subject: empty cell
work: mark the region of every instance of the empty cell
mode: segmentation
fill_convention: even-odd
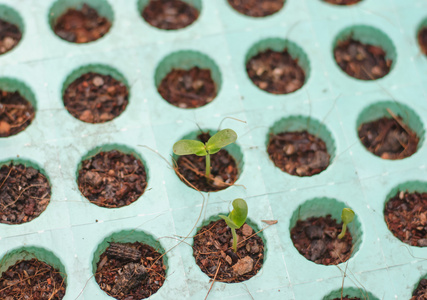
[[[269,16],[276,13],[282,9],[286,0],[244,0],[246,1],[238,0],[227,0],[229,5],[235,10],[241,14],[251,17],[264,17]]]
[[[288,40],[277,38],[270,38],[261,41],[252,46],[249,50],[246,56],[246,72],[253,83],[259,88],[269,93],[276,94],[286,94],[294,92],[302,87],[308,79],[310,70],[308,57],[302,49],[296,44]]]
[[[49,12],[49,22],[52,29],[56,35],[62,39],[72,43],[87,43],[95,41],[99,39],[108,33],[112,25],[114,15],[111,5],[105,0],[85,0],[81,1],[71,0],[59,0],[54,3]]]
[[[312,118],[303,116],[291,116],[278,121],[270,128],[267,140],[267,151],[270,158],[276,166],[288,174],[298,176],[311,176],[320,173],[326,169],[333,160],[335,153],[335,145],[331,134],[327,128],[318,121]]]
[[[122,145],[103,145],[91,151],[84,157],[78,167],[77,181],[78,187],[83,196],[92,203],[101,207],[112,208],[117,208],[129,205],[139,199],[146,189],[148,179],[146,170],[143,162],[141,158],[134,150]]]
[[[391,70],[397,59],[396,50],[393,43],[387,35],[378,29],[367,25],[356,25],[343,29],[335,39],[333,46],[333,52],[335,60],[338,65],[345,73],[354,78],[361,80],[374,80],[379,79],[387,75]]]
[[[382,101],[371,105],[364,109],[360,114],[357,121],[357,128],[358,136],[361,142],[369,152],[384,159],[388,159],[392,160],[403,159],[412,155],[417,151],[424,138],[424,127],[422,122],[416,113],[409,107],[401,103],[394,101]]]
[[[170,104],[180,108],[196,108],[207,105],[213,101],[219,92],[222,82],[220,70],[214,61],[206,55],[196,51],[189,50],[185,50],[170,54],[161,61],[156,69],[155,76],[155,84],[160,95]]]
[[[144,20],[150,25],[159,29],[168,30],[176,30],[184,28],[194,23],[198,19],[202,6],[201,0],[138,0],[138,8]]]
[[[23,34],[24,28],[24,24],[22,19],[18,12],[8,6],[0,5],[0,55],[10,51],[17,46],[21,39]]]
[[[125,110],[128,104],[129,94],[129,88],[126,80],[123,75],[111,67],[104,65],[88,65],[79,68],[71,73],[64,82],[62,94],[64,106],[71,115],[81,121],[94,124],[103,123],[110,121],[121,115]]]

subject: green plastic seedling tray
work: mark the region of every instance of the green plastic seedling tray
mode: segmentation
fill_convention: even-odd
[[[340,296],[344,269],[348,275],[344,282],[344,294],[360,297],[363,290],[372,299],[409,299],[419,280],[427,275],[427,249],[405,245],[392,235],[385,224],[383,210],[386,200],[400,190],[427,192],[426,145],[427,103],[426,99],[427,59],[420,51],[416,38],[418,29],[427,22],[427,3],[422,0],[364,0],[355,6],[339,7],[316,0],[287,0],[282,10],[267,18],[249,18],[234,11],[225,0],[190,0],[201,12],[199,19],[189,27],[175,31],[164,31],[152,27],[140,17],[140,11],[147,1],[127,0],[85,0],[114,23],[109,33],[98,41],[82,45],[70,44],[54,35],[50,25],[66,8],[81,5],[78,0],[1,0],[0,17],[17,24],[23,32],[22,40],[15,49],[0,57],[0,88],[7,90],[20,90],[36,107],[36,118],[26,130],[14,136],[0,139],[0,161],[4,163],[12,160],[36,167],[49,178],[52,189],[51,201],[45,212],[31,222],[20,225],[0,225],[0,273],[16,261],[28,257],[36,257],[49,263],[66,274],[66,299],[112,299],[99,288],[93,277],[99,255],[111,241],[141,241],[165,251],[177,245],[176,236],[194,235],[198,227],[229,211],[231,201],[238,196],[247,200],[249,207],[249,224],[259,229],[268,226],[260,220],[278,220],[277,224],[264,230],[265,258],[262,270],[249,281],[234,284],[214,283],[208,299],[328,299]],[[225,116],[245,120],[245,124],[226,118],[221,128],[233,128],[239,135],[237,143],[227,147],[239,162],[239,176],[236,185],[216,193],[199,193],[182,183],[162,156],[171,164],[172,144],[183,137],[195,137],[198,128],[215,131]],[[77,187],[76,178],[81,160],[101,150],[117,149],[135,155],[143,161],[148,175],[148,186],[141,198],[127,207],[111,209],[95,206],[82,196]],[[317,265],[301,256],[292,244],[289,231],[298,218],[331,214],[339,220],[342,207],[348,206],[356,212],[356,220],[349,227],[355,241],[355,249],[347,264],[332,266]],[[72,117],[63,106],[61,94],[68,83],[89,70],[113,76],[128,84],[130,95],[128,107],[118,118],[103,124],[86,124]],[[332,158],[330,166],[318,175],[302,178],[289,175],[276,168],[265,151],[270,132],[304,129],[319,136],[325,141]],[[357,136],[357,127],[363,122],[387,115],[386,107],[399,114],[421,137],[417,154],[399,161],[383,160],[366,151]],[[246,60],[261,50],[269,48],[280,50],[285,47],[299,60],[307,75],[306,82],[300,90],[288,95],[273,95],[258,89],[248,78],[245,69]],[[156,85],[171,68],[189,68],[195,66],[210,68],[220,91],[212,103],[197,109],[184,110],[170,105],[157,93]],[[333,59],[333,49],[336,42],[350,34],[363,41],[382,46],[394,61],[390,74],[379,80],[366,82],[351,78],[340,70]],[[183,243],[166,254],[167,277],[164,286],[150,299],[204,299],[211,284],[208,277],[196,266],[190,245]],[[146,145],[158,152],[154,152],[141,146]]]

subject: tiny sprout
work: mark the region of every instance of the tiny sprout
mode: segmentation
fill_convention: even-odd
[[[181,140],[175,143],[173,147],[173,152],[177,155],[187,155],[194,154],[198,156],[206,156],[206,165],[205,176],[208,182],[210,179],[210,155],[218,152],[224,147],[236,141],[237,135],[233,130],[229,129],[225,129],[218,132],[209,139],[206,143],[196,140]]]
[[[238,198],[232,201],[233,209],[228,216],[220,215],[218,216],[225,220],[226,223],[230,228],[232,232],[233,240],[233,251],[237,253],[237,238],[236,229],[239,229],[245,222],[247,217],[248,211],[248,207],[246,201],[240,198]]]
[[[342,239],[344,236],[346,232],[347,225],[353,221],[355,214],[353,210],[349,208],[345,208],[342,210],[342,214],[341,216],[343,223],[342,231],[338,236],[339,239]]]

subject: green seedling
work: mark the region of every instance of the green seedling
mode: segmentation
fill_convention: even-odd
[[[232,232],[233,242],[233,251],[237,253],[237,238],[236,229],[238,229],[243,225],[244,225],[247,217],[248,211],[248,207],[246,201],[240,198],[238,198],[233,201],[232,206],[233,204],[233,209],[228,216],[220,215],[218,216],[225,220],[226,223],[230,228]]]
[[[187,155],[194,154],[198,156],[205,156],[206,164],[205,176],[207,181],[209,182],[211,173],[210,172],[211,167],[210,164],[210,155],[214,154],[218,152],[224,147],[236,141],[237,135],[233,130],[229,129],[225,129],[218,132],[209,139],[206,143],[196,140],[181,140],[175,143],[173,147],[173,152],[177,155]]]
[[[342,214],[341,216],[343,223],[342,231],[341,232],[338,236],[339,239],[341,239],[345,236],[347,225],[353,221],[355,214],[353,210],[349,208],[345,208],[342,210]]]

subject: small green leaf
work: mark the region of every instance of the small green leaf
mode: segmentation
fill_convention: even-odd
[[[238,198],[233,201],[232,206],[233,204],[233,209],[229,215],[228,217],[230,218],[235,225],[239,228],[245,223],[247,217],[248,211],[248,207],[246,201],[240,198]]]
[[[206,156],[207,154],[205,146],[202,142],[195,140],[181,140],[177,142],[176,142],[173,147],[173,152],[178,155],[185,155],[194,154],[200,156]]]
[[[223,215],[219,215],[220,218],[224,219],[226,223],[228,226],[229,227],[232,229],[237,229],[240,227],[238,226],[234,223],[233,222],[229,217]]]
[[[206,144],[206,148],[207,150],[210,154],[214,154],[221,150],[224,147],[236,141],[237,137],[237,135],[233,130],[229,129],[225,129],[218,132],[210,138]]]
[[[345,208],[342,210],[342,214],[341,217],[344,224],[348,224],[352,222],[354,218],[355,214],[354,211],[349,208]]]

